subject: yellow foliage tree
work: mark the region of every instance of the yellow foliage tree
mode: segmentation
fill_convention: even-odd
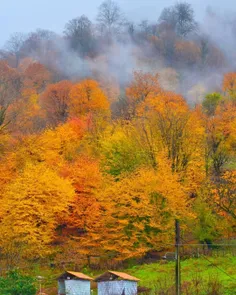
[[[178,180],[178,176],[172,173],[167,159],[160,156],[158,170],[142,168],[117,182],[110,183],[105,190],[101,191],[98,197],[104,208],[104,219],[105,229],[101,234],[101,246],[116,259],[123,259],[142,255],[149,249],[156,249],[164,247],[173,240],[174,230],[173,230],[175,218],[184,219],[192,216],[188,213],[187,204],[188,204],[186,195]]]
[[[214,175],[220,176],[223,171],[224,166],[229,162],[230,158],[234,159],[235,155],[236,126],[236,106],[234,102],[227,100],[217,106],[214,116],[210,117],[205,116],[205,125],[207,144],[207,150],[208,166],[213,168]]]
[[[53,241],[55,236],[55,231],[58,224],[57,221],[61,214],[68,210],[69,205],[74,196],[74,190],[69,181],[58,176],[54,171],[49,169],[42,163],[37,165],[27,165],[24,171],[9,184],[2,193],[1,204],[2,209],[0,227],[1,233],[0,242],[3,252],[10,248],[15,251],[23,250],[21,254],[28,258],[32,258],[43,257],[54,250],[50,245]]]
[[[60,169],[64,165],[66,161],[69,161],[76,157],[85,131],[85,123],[79,119],[75,119],[69,121],[53,130],[49,129],[40,134],[35,134],[27,136],[21,136],[15,143],[15,148],[11,153],[11,157],[17,170],[22,170],[28,164],[33,164],[33,165],[45,162],[49,167],[54,167],[54,169]]]
[[[190,111],[186,102],[182,96],[171,92],[162,92],[157,96],[149,96],[141,111],[154,121],[156,125],[156,131],[159,135],[161,140],[159,144],[166,150],[167,156],[171,161],[171,164],[173,171],[181,172],[187,167],[192,155],[196,148],[200,149],[201,140],[204,135],[204,129],[201,123],[200,117],[194,112]],[[192,123],[195,122],[195,125]]]
[[[142,141],[148,150],[153,167],[158,167],[157,155],[162,151],[170,161],[170,164],[174,173],[178,171],[181,181],[185,181],[187,186],[191,193],[201,184],[205,176],[204,171],[204,138],[205,140],[204,125],[198,110],[190,110],[186,102],[183,97],[172,92],[166,92],[162,91],[157,95],[149,94],[143,104],[139,106],[138,111],[140,115],[140,119],[136,120],[143,139]]]

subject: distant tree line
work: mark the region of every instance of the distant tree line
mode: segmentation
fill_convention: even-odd
[[[221,67],[226,63],[226,59],[220,48],[212,41],[210,37],[201,32],[200,27],[196,21],[192,6],[186,2],[180,2],[170,7],[164,8],[156,22],[151,22],[146,19],[140,21],[140,23],[135,23],[127,19],[118,4],[112,0],[106,0],[99,6],[96,21],[94,24],[86,15],[82,15],[68,21],[65,25],[63,34],[59,36],[53,32],[45,30],[39,29],[28,34],[14,33],[6,43],[0,54],[3,59],[11,60],[12,64],[17,67],[21,58],[31,56],[38,59],[47,65],[52,63],[50,57],[55,51],[55,42],[65,42],[71,50],[83,58],[93,58],[107,52],[109,48],[118,42],[121,44],[126,44],[131,42],[142,49],[142,53],[147,57],[155,57],[161,59],[165,65],[174,67],[195,66],[199,68],[203,68],[207,66],[214,67]],[[149,50],[144,50],[148,46]]]

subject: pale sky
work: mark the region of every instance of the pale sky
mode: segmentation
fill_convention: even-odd
[[[103,1],[101,0],[0,0],[0,47],[2,46],[12,33],[17,32],[27,33],[36,29],[39,28],[51,30],[59,33],[63,31],[65,23],[69,20],[80,15],[84,14],[89,17],[92,21],[95,21],[98,7]],[[124,12],[127,18],[136,21],[146,19],[153,20],[157,20],[163,8],[175,4],[177,0],[116,0]],[[236,0],[184,0],[193,5],[197,20],[203,19],[207,7],[210,6],[216,9],[221,13],[236,12]]]

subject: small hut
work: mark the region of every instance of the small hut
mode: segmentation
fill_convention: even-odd
[[[78,272],[67,271],[61,275],[58,279],[58,295],[90,295],[91,293],[91,284],[92,278],[82,273]]]
[[[98,295],[137,295],[138,283],[139,279],[122,272],[108,271],[96,278],[95,281],[97,282],[98,290]]]

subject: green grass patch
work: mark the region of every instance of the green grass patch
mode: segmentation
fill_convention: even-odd
[[[190,282],[199,278],[203,279],[204,281],[208,281],[212,278],[217,278],[221,282],[224,287],[224,294],[231,295],[235,294],[236,286],[236,257],[229,256],[225,257],[212,257],[188,259],[181,262],[181,278],[182,282]],[[126,271],[131,274],[137,277],[141,280],[140,285],[148,287],[153,287],[157,281],[169,282],[169,286],[174,285],[175,267],[175,262],[167,262],[166,264],[154,263],[154,264],[134,266]]]

